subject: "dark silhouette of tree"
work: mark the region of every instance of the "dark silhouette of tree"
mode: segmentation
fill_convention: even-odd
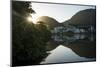
[[[31,2],[18,1],[13,1],[12,5],[12,9],[18,13],[22,15],[29,15],[31,13],[35,13],[34,9],[33,11],[30,4]]]
[[[46,49],[46,43],[49,39],[46,38],[49,37],[50,39],[50,31],[46,29],[48,28],[45,27],[45,25],[40,24],[39,26],[41,26],[42,25],[41,30],[36,28],[34,24],[29,22],[29,21],[26,20],[27,15],[28,16],[30,16],[31,13],[35,13],[34,9],[33,11],[32,8],[30,6],[30,2],[24,2],[16,1],[12,1],[12,66],[19,66],[28,65],[39,64],[42,60],[43,58],[47,56]]]
[[[49,40],[50,40],[51,33],[48,28],[46,24],[44,22],[41,21],[37,22],[37,24],[35,26],[39,31],[41,34],[40,33],[41,37],[40,35],[41,39],[42,40],[46,42]]]

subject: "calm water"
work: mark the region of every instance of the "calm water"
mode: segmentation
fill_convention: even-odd
[[[91,34],[75,34],[71,36],[61,35],[55,34],[53,35],[52,36],[52,40],[47,43],[48,44],[47,47],[47,51],[48,49],[47,53],[49,53],[47,57],[43,59],[43,61],[39,64],[57,63],[67,62],[71,62],[86,61],[94,61],[96,60],[95,56],[96,58],[96,44],[95,39],[96,41],[95,35]]]

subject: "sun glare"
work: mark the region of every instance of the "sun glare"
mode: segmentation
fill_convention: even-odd
[[[33,21],[32,17],[28,16],[30,17],[27,17],[27,19],[29,22],[33,22]]]
[[[31,14],[31,16],[28,16],[27,19],[28,22],[31,22],[35,24],[37,23],[38,19],[40,16],[36,14]]]
[[[39,15],[35,14],[33,14],[31,15],[33,19],[33,23],[36,24],[38,19]]]

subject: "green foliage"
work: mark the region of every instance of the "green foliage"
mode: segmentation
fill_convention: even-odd
[[[44,41],[45,42],[46,42],[50,39],[51,33],[48,29],[48,28],[44,22],[38,21],[40,22],[37,22],[36,26],[35,24],[36,29],[38,29],[41,34],[40,38],[41,37],[40,39]],[[45,38],[46,38],[46,39],[45,40]]]
[[[30,4],[30,2],[18,1],[13,1],[12,4],[12,9],[22,15],[25,15],[29,13],[35,13],[34,9],[33,11]]]
[[[34,10],[30,11],[29,7],[28,9],[30,3],[28,2],[12,2],[13,10],[11,11],[16,11],[17,14],[20,14],[18,15],[16,15],[16,14],[12,13],[12,64],[13,66],[17,66],[22,65],[20,66],[26,65],[39,64],[43,58],[47,56],[46,49],[46,42],[49,40],[50,36],[50,32],[44,24],[39,24],[36,28],[34,24],[29,22],[24,18],[19,16],[20,15],[23,16],[21,15],[26,16],[25,14],[27,14],[27,16],[30,16],[29,13],[30,13]]]

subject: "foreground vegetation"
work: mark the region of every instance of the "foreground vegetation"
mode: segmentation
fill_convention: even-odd
[[[15,66],[21,66],[26,65],[39,64],[43,58],[47,56],[48,54],[46,52],[46,43],[50,38],[51,34],[50,32],[44,24],[43,22],[40,22],[36,25],[31,22],[27,21],[26,17],[27,18],[29,15],[30,17],[30,13],[35,13],[35,11],[33,11],[30,7],[29,9],[30,5],[30,2],[21,2],[13,1],[12,4],[12,65]]]

